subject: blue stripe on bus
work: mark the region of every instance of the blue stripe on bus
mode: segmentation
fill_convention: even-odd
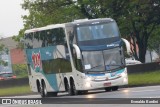
[[[120,69],[122,70],[119,70],[115,72],[111,73],[111,77],[117,76],[118,75],[125,71],[125,69]]]
[[[123,72],[124,72],[125,69],[120,69],[122,70],[119,70],[115,73],[119,74]]]
[[[58,87],[56,74],[45,74],[47,75],[44,74],[45,77],[50,85],[54,90],[54,91],[58,91],[60,89]]]
[[[88,76],[104,76],[106,74],[104,73],[100,73],[96,74],[85,74]]]
[[[122,69],[117,71],[109,74],[111,74],[111,78],[112,76],[113,73],[114,75],[115,76],[122,73],[122,71],[123,73],[125,69]],[[106,74],[104,73],[99,73],[95,74],[86,74],[86,76],[104,76]]]

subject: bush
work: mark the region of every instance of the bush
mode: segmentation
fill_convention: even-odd
[[[13,73],[18,77],[16,78],[21,78],[28,77],[27,66],[26,64],[13,64],[12,67]]]

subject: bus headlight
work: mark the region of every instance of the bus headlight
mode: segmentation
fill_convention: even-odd
[[[92,80],[91,77],[87,77],[86,79],[87,81],[91,81]]]
[[[95,79],[95,78],[91,76],[87,76],[86,79],[87,81],[91,81]]]
[[[126,71],[120,74],[122,75],[120,76],[124,77],[128,74],[127,73]]]
[[[85,86],[88,87],[92,86],[91,85],[90,82],[86,82]]]
[[[126,75],[124,72],[120,75],[123,77]]]
[[[127,77],[126,79],[125,77],[123,80],[124,83],[127,83],[128,81]]]

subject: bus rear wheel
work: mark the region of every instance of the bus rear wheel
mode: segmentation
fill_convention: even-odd
[[[48,92],[48,97],[56,97],[58,94],[58,92]]]
[[[65,88],[69,95],[72,95],[71,89],[68,82],[65,83]]]
[[[82,91],[78,91],[79,96],[80,95],[83,95],[88,93],[88,90],[84,90]]]
[[[71,84],[70,91],[70,95],[77,95],[78,94],[78,90],[77,92],[76,87],[74,81],[72,79]]]
[[[48,94],[45,83],[43,82],[42,82],[40,90],[41,97],[47,97],[48,95]]]

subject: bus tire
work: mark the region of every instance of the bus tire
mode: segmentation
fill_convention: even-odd
[[[77,89],[76,91],[76,87],[74,81],[75,80],[71,80],[71,90],[69,91],[71,91],[70,95],[77,95],[78,93]]]
[[[67,82],[66,86],[67,85],[66,89],[67,87],[66,91],[67,91],[69,95],[73,95],[73,94],[68,82]]]
[[[88,93],[88,90],[84,90],[82,91],[78,91],[79,96],[80,95],[83,95]]]
[[[114,86],[113,88],[112,86],[112,91],[117,91],[119,87],[118,86]]]
[[[36,83],[37,85],[37,89],[38,93],[40,93],[41,87],[40,83],[37,79]]]
[[[48,96],[48,94],[45,83],[42,81],[40,92],[42,98],[43,98]]]
[[[65,87],[65,91],[68,92],[69,95],[73,95],[71,93],[71,89],[68,82],[66,78],[64,80]]]
[[[105,91],[108,92],[109,92],[113,89],[110,87],[105,87]]]
[[[68,92],[69,95],[72,95],[71,89],[67,80],[65,83],[65,91]]]
[[[59,92],[48,92],[48,97],[57,97],[58,93]]]

